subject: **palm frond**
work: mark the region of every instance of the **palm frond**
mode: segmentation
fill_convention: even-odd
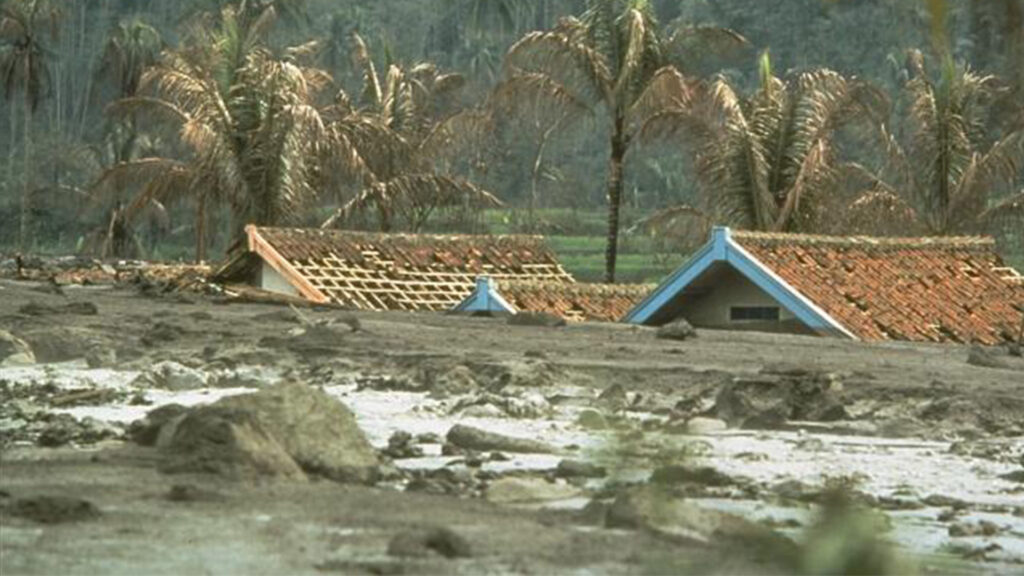
[[[543,74],[572,94],[575,99],[592,105],[606,100],[611,94],[613,83],[612,74],[604,57],[597,51],[579,40],[557,31],[551,32],[535,32],[527,35],[512,46],[506,59],[507,65],[512,69],[530,73]]]
[[[382,106],[384,97],[378,73],[370,55],[366,43],[358,33],[353,33],[352,37],[352,41],[354,49],[353,53],[353,57],[357,65],[362,69],[363,75],[363,91],[361,97],[361,102],[375,106]]]

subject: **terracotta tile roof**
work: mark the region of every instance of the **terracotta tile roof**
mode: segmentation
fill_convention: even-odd
[[[513,306],[519,311],[543,312],[562,317],[569,321],[580,322],[584,321],[615,322],[619,321],[635,306],[654,289],[656,285],[616,285],[577,283],[572,284],[528,281],[503,281],[498,284],[498,292]]]
[[[898,340],[995,344],[1015,340],[1024,309],[1024,278],[1005,265],[997,254],[992,240],[983,238],[890,239],[862,237],[833,237],[761,233],[733,231],[732,239],[858,337],[864,340]]]
[[[248,254],[257,254],[277,269],[304,296],[312,301],[330,302],[367,310],[448,310],[472,292],[478,275],[487,275],[499,279],[528,279],[570,283],[575,281],[561,266],[540,236],[489,236],[386,234],[330,230],[267,228],[249,226],[248,231]],[[220,277],[230,277],[233,270],[243,267],[242,258],[236,257],[223,268]]]

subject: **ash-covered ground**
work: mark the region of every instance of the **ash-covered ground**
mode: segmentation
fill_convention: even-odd
[[[4,574],[105,573],[505,573],[824,572],[835,566],[896,571],[984,573],[1024,572],[1024,361],[1010,349],[862,343],[803,337],[705,331],[685,340],[659,338],[658,330],[620,325],[512,326],[506,320],[422,314],[366,313],[235,303],[213,297],[120,287],[53,287],[44,283],[0,281],[0,571]]]

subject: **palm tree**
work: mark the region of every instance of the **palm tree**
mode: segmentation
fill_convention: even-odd
[[[164,53],[159,64],[147,70],[141,78],[140,91],[153,94],[123,99],[110,106],[111,113],[122,114],[143,110],[173,128],[186,158],[144,158],[120,163],[104,173],[93,188],[97,191],[136,186],[141,190],[124,210],[129,221],[152,203],[193,198],[196,211],[196,260],[205,260],[207,215],[210,202],[228,203],[237,230],[247,223],[271,225],[294,220],[317,197],[323,164],[349,168],[359,157],[349,149],[336,148],[327,131],[325,121],[312,103],[331,80],[324,73],[273,57],[260,43],[274,16],[270,6],[257,14],[244,15],[229,7],[224,9],[219,27],[201,31],[191,43],[196,48]]]
[[[726,79],[720,77],[708,82],[693,83],[672,72],[661,73],[652,83],[646,101],[652,112],[643,125],[646,138],[682,134],[692,148],[702,211],[714,222],[767,231],[816,231],[829,193],[837,190],[843,164],[839,159],[837,135],[850,126],[873,130],[887,116],[889,105],[883,94],[868,83],[827,70],[804,71],[782,80],[774,75],[767,51],[760,59],[760,88],[748,98],[741,97]]]
[[[656,20],[648,0],[588,0],[586,11],[578,18],[565,18],[552,30],[527,34],[511,48],[507,56],[511,82],[521,81],[548,93],[550,99],[572,106],[582,103],[591,108],[602,108],[608,121],[610,150],[607,189],[608,211],[608,234],[606,252],[606,281],[614,282],[617,256],[620,212],[624,178],[624,160],[633,142],[638,119],[636,105],[653,79],[669,70],[685,70],[700,53],[698,49],[746,45],[745,39],[733,32],[714,28],[677,28],[665,34]]]
[[[444,208],[499,206],[501,201],[468,180],[452,173],[451,161],[468,142],[479,141],[482,129],[489,119],[486,114],[475,110],[458,111],[453,97],[465,85],[462,75],[441,73],[432,63],[421,63],[407,70],[392,64],[384,77],[379,74],[362,37],[353,34],[354,57],[363,72],[363,88],[357,106],[343,90],[338,95],[336,104],[331,110],[331,140],[348,143],[359,153],[359,162],[364,168],[360,189],[354,197],[343,205],[323,224],[324,228],[332,227],[371,207],[376,213],[380,230],[391,231],[397,215],[411,231],[418,231],[436,211]]]
[[[1024,223],[1024,192],[1017,192],[1016,184],[1024,167],[1024,116],[1013,123],[1005,123],[993,131],[986,131],[989,107],[1002,89],[995,77],[976,74],[966,67],[958,68],[950,56],[945,55],[937,82],[928,75],[922,53],[914,50],[908,58],[910,77],[904,88],[906,104],[906,145],[887,132],[883,134],[887,153],[886,164],[876,172],[869,172],[869,194],[900,205],[901,211],[912,210],[930,234],[941,235],[983,232],[1009,219]],[[860,206],[866,210],[872,209],[872,202],[862,200]],[[994,141],[985,137],[993,133],[999,135]]]
[[[143,73],[157,63],[164,44],[161,34],[153,27],[138,19],[119,21],[109,32],[103,48],[103,53],[96,73],[97,79],[116,86],[116,99],[137,97]],[[106,142],[111,162],[117,163],[136,158],[144,147],[140,145],[136,119],[130,115],[116,119],[107,129]]]
[[[0,7],[0,70],[5,98],[11,104],[12,134],[14,124],[14,98],[21,97],[23,110],[23,190],[21,200],[18,239],[19,250],[25,250],[28,235],[32,182],[32,119],[39,105],[48,94],[50,82],[49,54],[43,43],[44,30],[48,30],[52,36],[56,36],[56,24],[58,13],[44,0],[9,0]]]

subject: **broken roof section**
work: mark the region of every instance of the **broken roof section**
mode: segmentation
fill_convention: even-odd
[[[486,275],[501,279],[528,279],[567,283],[574,282],[540,236],[489,236],[389,234],[313,229],[290,229],[247,226],[245,241],[234,250],[227,263],[217,274],[218,280],[251,282],[261,270],[268,267],[299,295],[313,302],[339,304],[365,310],[443,311],[450,309],[472,292],[477,276]]]
[[[521,312],[542,312],[561,317],[568,321],[577,322],[587,321],[614,322],[619,320],[654,289],[655,285],[614,285],[513,280],[496,281],[483,276],[478,281],[476,290],[455,308],[453,312],[482,312],[514,314]]]
[[[920,238],[898,239],[859,237],[836,237],[731,231],[725,228],[716,228],[709,243],[625,318],[633,323],[658,323],[685,297],[711,267],[729,264],[816,332],[866,340],[895,340],[976,343],[992,345],[1015,340],[1024,315],[1024,277],[1004,265],[989,238]]]

